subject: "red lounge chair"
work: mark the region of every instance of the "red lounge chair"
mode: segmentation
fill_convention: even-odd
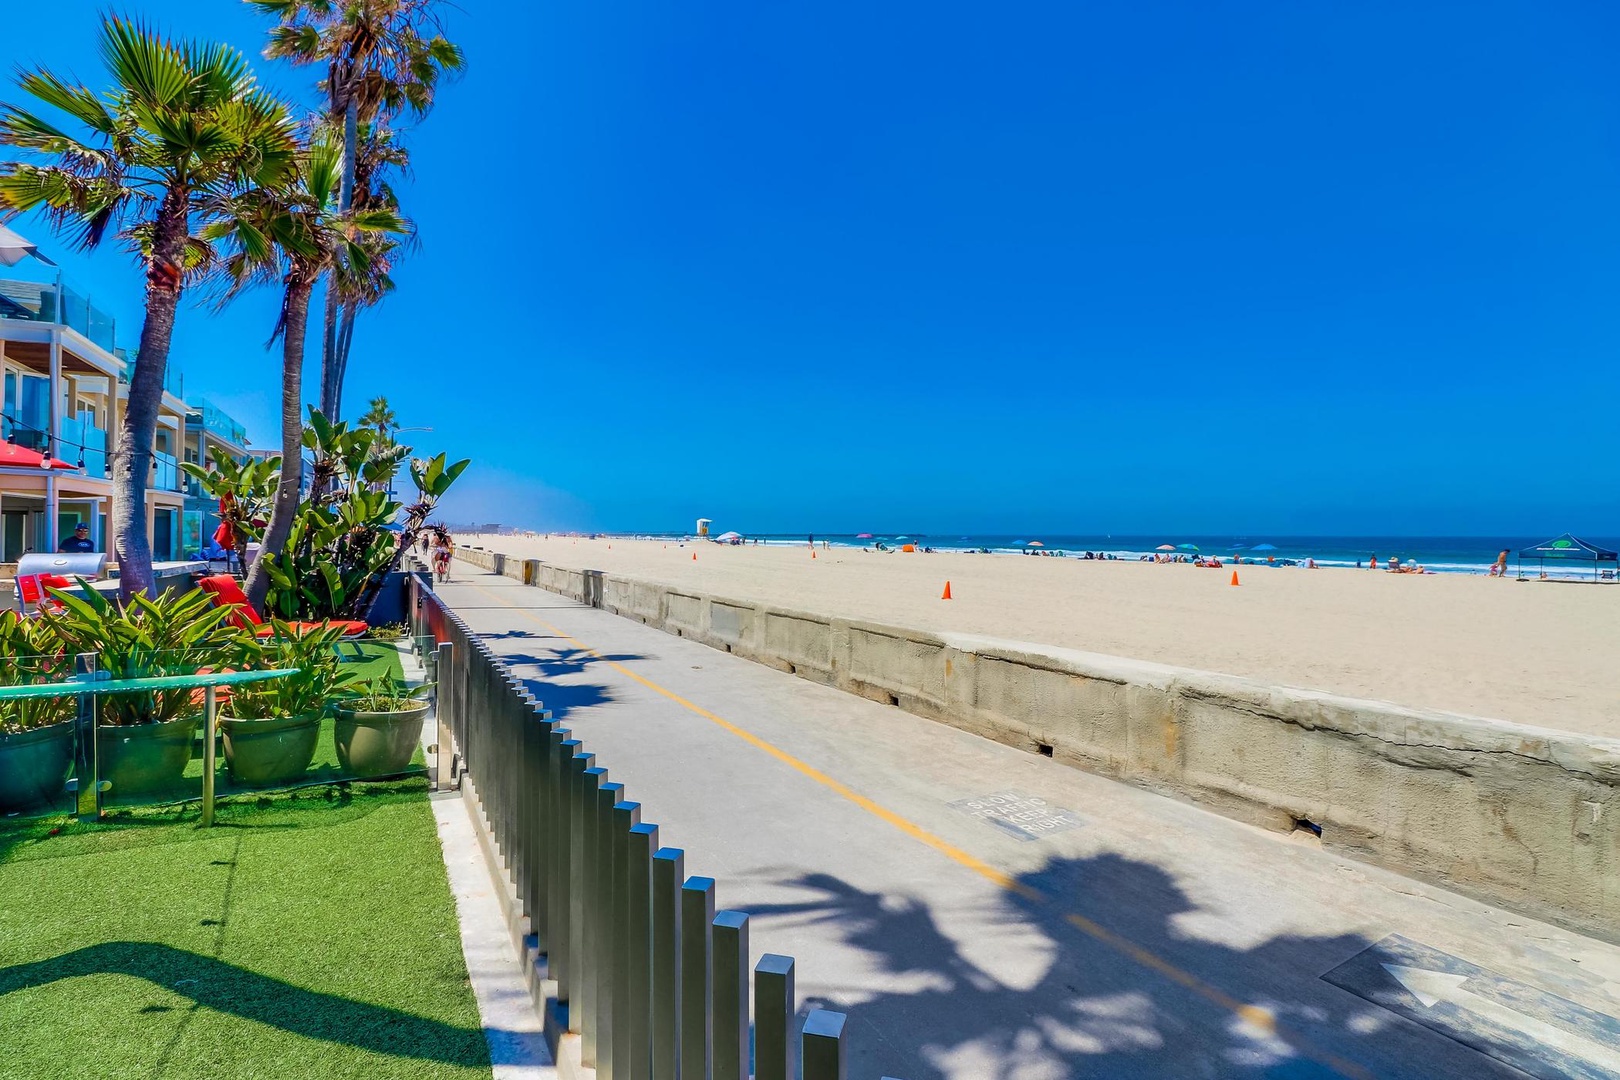
[[[65,610],[65,605],[45,592],[46,588],[66,589],[72,587],[72,583],[68,578],[50,574],[36,574],[16,577],[16,584],[20,610],[27,614],[30,606],[35,608],[35,614],[45,611],[58,612]]]
[[[270,637],[275,631],[273,625],[265,622],[249,603],[235,578],[230,575],[213,575],[200,578],[197,584],[212,595],[218,606],[235,606],[228,620],[242,629],[250,629],[259,637]],[[332,619],[331,625],[343,627],[343,637],[357,637],[369,631],[368,623],[360,620]],[[302,634],[319,628],[324,624],[315,622],[290,622],[295,633]]]

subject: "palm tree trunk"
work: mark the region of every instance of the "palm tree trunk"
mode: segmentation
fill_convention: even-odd
[[[340,417],[342,372],[338,362],[338,301],[334,273],[329,273],[323,330],[322,381],[321,412],[335,423]],[[353,204],[357,162],[358,120],[358,96],[351,87],[346,96],[342,166],[338,196],[339,213],[346,213]]]
[[[152,552],[147,527],[147,492],[168,356],[181,288],[181,258],[188,231],[186,193],[169,190],[162,199],[154,221],[153,248],[148,262],[144,319],[126,408],[122,417],[113,469],[112,531],[114,553],[119,563],[119,595],[126,600],[138,593],[154,591]]]
[[[340,413],[342,405],[342,393],[352,341],[357,312],[353,302],[342,306],[337,338],[335,374],[334,410]]]
[[[282,465],[280,478],[260,552],[248,574],[244,590],[250,604],[262,612],[270,581],[265,562],[281,555],[298,510],[302,478],[302,442],[303,426],[301,390],[310,298],[315,278],[295,272],[288,281],[284,298],[282,393]]]

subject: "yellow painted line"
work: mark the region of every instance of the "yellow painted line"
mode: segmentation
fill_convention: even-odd
[[[482,595],[526,617],[635,682],[711,722],[904,833],[1012,893],[1036,903],[1052,904],[1054,899],[866,797],[786,751],[615,661],[525,608],[513,604],[480,586],[472,585]],[[1242,1002],[1121,935],[1080,914],[1071,912],[1063,915],[1066,922],[1094,940],[1183,987],[1264,1032],[1282,1039],[1296,1051],[1350,1080],[1375,1080],[1372,1073],[1357,1063],[1316,1047],[1301,1034],[1278,1023],[1274,1012],[1265,1007]]]

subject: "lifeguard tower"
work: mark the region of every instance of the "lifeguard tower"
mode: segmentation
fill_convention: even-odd
[[[696,522],[696,537],[705,538],[709,536],[712,519],[704,518],[699,518]]]

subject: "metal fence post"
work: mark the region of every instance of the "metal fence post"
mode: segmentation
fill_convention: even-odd
[[[450,641],[439,645],[438,679],[434,690],[436,731],[435,767],[433,781],[434,790],[443,792],[449,790],[454,782],[454,741],[451,735],[451,715],[455,705],[453,692],[455,663],[458,655]]]
[[[570,1003],[570,1020],[577,1014],[581,1041],[582,1065],[591,1066],[595,1064],[597,1021],[596,994],[599,931],[598,918],[601,903],[599,888],[600,874],[597,836],[603,787],[608,783],[608,770],[593,766],[582,774],[579,826],[575,833],[580,897],[578,931],[578,994]]]
[[[844,1014],[819,1009],[811,1012],[804,1022],[801,1046],[803,1080],[846,1080],[846,1050],[843,1036],[846,1019]]]
[[[748,933],[749,915],[739,911],[720,911],[713,920],[713,1080],[749,1080],[748,964],[749,950]]]
[[[94,694],[78,695],[78,754],[75,766],[76,792],[75,814],[80,819],[98,820],[102,812],[102,795],[98,756],[99,696]],[[99,664],[99,653],[83,653],[74,655],[74,677],[87,681],[94,681]]]
[[[685,882],[680,892],[680,963],[681,1005],[679,1042],[681,1077],[709,1078],[713,1034],[711,993],[712,969],[711,943],[712,935],[711,924],[715,916],[715,882],[711,877],[691,877]]]
[[[651,955],[652,985],[652,1080],[677,1080],[680,1065],[679,1042],[682,1009],[680,971],[681,922],[680,891],[684,875],[684,854],[681,849],[664,847],[654,852],[652,867]]]
[[[642,822],[632,827],[630,832],[627,940],[629,945],[630,1033],[630,1077],[634,1080],[650,1080],[652,1032],[651,1000],[652,990],[651,922],[652,916],[652,856],[658,845],[658,828],[656,824]]]
[[[631,855],[630,830],[640,822],[640,803],[620,802],[613,809],[613,962],[611,980],[612,1047],[610,1062],[611,1080],[632,1080],[635,1076],[630,1048],[631,1016],[635,999],[630,986],[631,948],[628,940],[632,906],[630,897]],[[599,1044],[599,1057],[606,1050]]]
[[[754,1006],[755,1080],[789,1080],[793,1076],[790,1032],[791,1023],[795,1010],[794,975],[794,958],[775,954],[764,954],[754,970]]]
[[[204,724],[203,785],[201,815],[201,825],[205,827],[213,826],[215,803],[217,719],[217,696],[215,686],[206,686],[204,690]]]
[[[547,925],[551,932],[551,947],[548,951],[550,977],[556,982],[559,1003],[565,1001],[571,981],[572,960],[568,927],[571,883],[569,792],[573,759],[582,747],[581,740],[568,737],[558,744],[551,771],[553,792],[550,802],[553,819],[546,835],[552,846],[551,865],[554,881],[548,895]]]
[[[588,1029],[583,1033],[582,1049],[583,1063],[594,1066],[602,1080],[611,1080],[613,956],[617,933],[614,915],[614,809],[621,802],[624,785],[617,782],[603,783],[598,791],[594,837],[596,878],[590,961],[585,971],[588,1006],[594,1018],[595,1031]]]
[[[580,1032],[581,1017],[576,1007],[582,1000],[582,968],[586,962],[583,955],[583,928],[586,879],[584,842],[586,773],[594,769],[595,755],[579,749],[568,759],[566,800],[568,811],[566,822],[568,841],[567,910],[563,913],[567,955],[571,958],[568,970],[568,982],[566,987],[559,985],[559,997],[569,1002],[567,1030]]]

